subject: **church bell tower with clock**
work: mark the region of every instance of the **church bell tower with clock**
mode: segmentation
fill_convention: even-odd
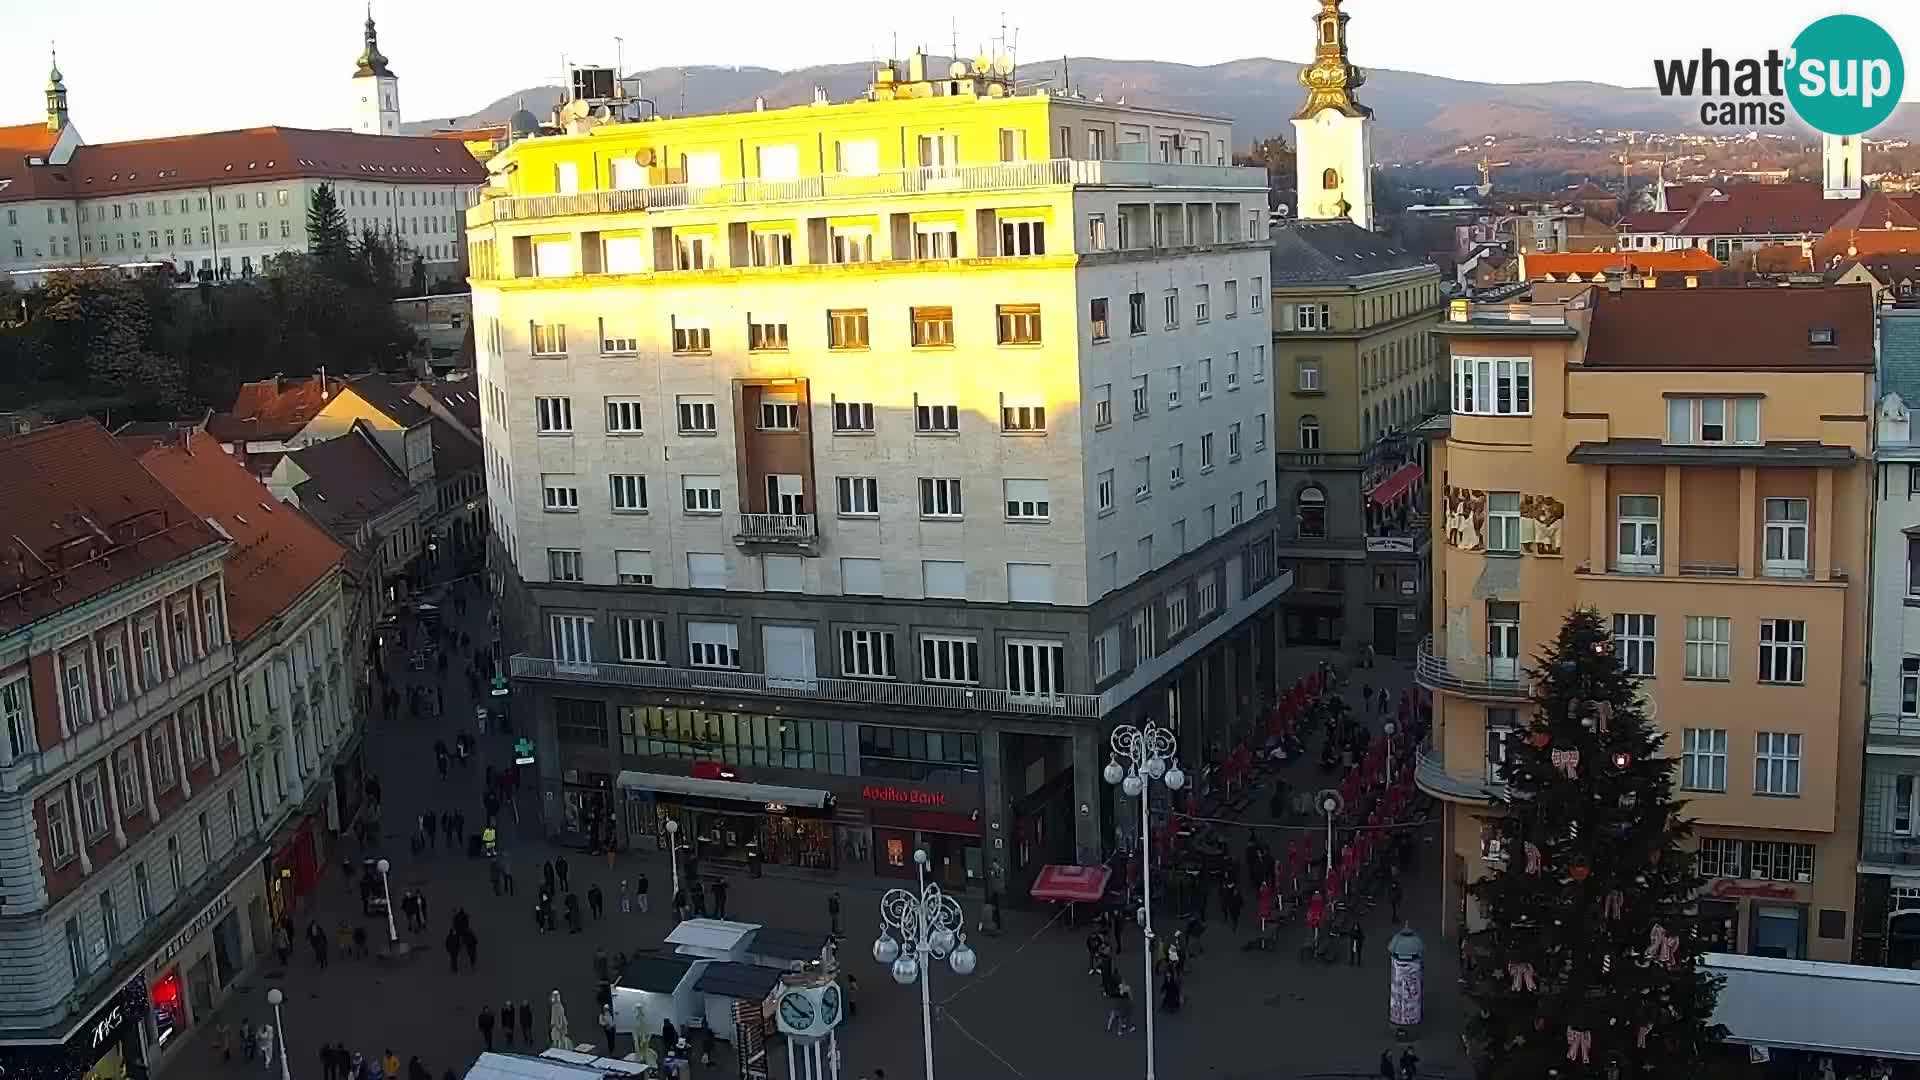
[[[1365,72],[1348,61],[1346,33],[1349,16],[1341,10],[1341,0],[1320,0],[1320,10],[1313,18],[1316,36],[1315,60],[1298,75],[1307,92],[1306,100],[1292,118],[1296,139],[1297,199],[1296,218],[1324,220],[1346,217],[1363,228],[1372,229],[1371,172],[1371,110],[1357,101],[1353,92],[1365,82]]]

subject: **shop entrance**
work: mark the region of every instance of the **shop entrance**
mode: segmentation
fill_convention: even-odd
[[[769,865],[824,871],[835,868],[832,822],[829,818],[791,808],[753,812],[731,806],[723,808],[665,801],[664,797],[656,796],[653,830],[662,851],[668,846],[666,820],[677,820],[682,858],[694,857],[705,863],[744,866],[756,855]]]

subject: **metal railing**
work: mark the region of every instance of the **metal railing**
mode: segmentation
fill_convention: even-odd
[[[1920,866],[1920,837],[1901,836],[1884,833],[1869,833],[1862,838],[1861,861],[1872,864],[1900,866]]]
[[[820,175],[780,181],[740,180],[701,185],[675,184],[561,195],[494,197],[467,211],[469,228],[504,221],[696,208],[940,193],[1016,190],[1066,185],[1133,188],[1199,188],[1267,191],[1265,169],[1194,164],[1053,159],[1049,160],[903,169],[866,175]]]
[[[1687,576],[1736,577],[1740,572],[1737,564],[1713,562],[1695,562],[1683,561],[1678,564],[1679,575]]]
[[[1868,729],[1869,736],[1897,737],[1920,737],[1920,717],[1883,713],[1870,714]]]
[[[1437,797],[1459,801],[1487,802],[1493,800],[1495,791],[1504,787],[1504,783],[1495,777],[1488,777],[1491,766],[1483,762],[1480,770],[1465,774],[1452,772],[1447,769],[1443,756],[1430,739],[1421,744],[1417,752],[1415,775],[1416,784],[1424,791]]]
[[[1336,468],[1360,468],[1368,464],[1368,455],[1358,452],[1310,451],[1283,451],[1275,451],[1276,465],[1280,467],[1311,468],[1317,467]]]
[[[816,517],[810,513],[797,514],[739,514],[739,528],[734,539],[738,544],[782,544],[808,546],[816,542],[818,538]]]
[[[1101,716],[1100,697],[1085,694],[1027,695],[991,688],[815,677],[772,676],[763,673],[699,668],[677,668],[647,665],[560,663],[548,658],[514,654],[510,659],[510,673],[515,678],[715,694],[739,694],[916,709],[931,709],[1084,719]]]
[[[1435,653],[1433,638],[1429,636],[1421,641],[1417,652],[1415,676],[1418,683],[1426,688],[1450,691],[1476,697],[1504,700],[1529,700],[1531,696],[1530,678],[1526,669],[1518,664],[1497,664],[1488,657],[1458,658]]]

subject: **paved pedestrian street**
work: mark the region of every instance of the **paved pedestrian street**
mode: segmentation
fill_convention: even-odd
[[[371,722],[366,763],[384,789],[382,852],[392,861],[392,893],[418,888],[430,903],[427,931],[403,936],[418,948],[404,965],[334,956],[323,969],[304,942],[309,919],[332,933],[344,921],[384,941],[385,923],[361,916],[358,892],[342,875],[337,853],[326,885],[297,917],[293,962],[281,969],[269,950],[217,1018],[231,1024],[268,1020],[268,988],[286,992],[283,1014],[294,1078],[320,1077],[320,1045],[337,1041],[369,1055],[392,1049],[404,1065],[417,1054],[437,1079],[450,1069],[462,1076],[482,1048],[477,1012],[531,1001],[539,1048],[546,1045],[548,991],[561,991],[575,1042],[597,1041],[594,952],[657,950],[671,923],[668,868],[661,852],[624,853],[615,864],[544,843],[531,790],[522,789],[519,825],[507,810],[501,839],[518,885],[514,896],[494,896],[485,860],[437,847],[415,858],[407,840],[420,812],[461,809],[471,830],[481,821],[482,762],[506,763],[511,738],[494,732],[481,740],[481,759],[438,778],[432,747],[470,724],[473,709],[457,654],[448,674],[442,718]],[[1172,1080],[1204,1077],[1277,1078],[1333,1073],[1373,1074],[1381,1050],[1401,1047],[1387,1023],[1386,905],[1368,916],[1365,963],[1357,967],[1298,959],[1299,927],[1288,927],[1276,952],[1243,952],[1251,927],[1235,935],[1215,906],[1211,924],[1189,964],[1184,1010],[1157,1018],[1159,1076]],[[1048,922],[1050,912],[1007,911],[1001,935],[974,936],[979,968],[965,979],[939,964],[934,975],[936,1062],[942,1076],[979,1080],[1143,1075],[1144,1032],[1118,1038],[1103,1030],[1108,1005],[1086,968],[1084,932]],[[825,883],[770,875],[759,880],[731,877],[730,916],[787,928],[826,927],[828,895],[841,892],[847,930],[841,964],[860,981],[852,1015],[842,1029],[843,1075],[851,1080],[883,1067],[889,1080],[918,1077],[922,1069],[918,989],[897,986],[868,953],[879,926],[877,900],[889,883],[857,876]],[[1407,889],[1404,913],[1427,940],[1426,1023],[1414,1042],[1425,1075],[1465,1076],[1454,950],[1438,935],[1437,843],[1428,835]],[[585,912],[587,887],[597,882],[607,898],[607,914],[578,934],[537,932],[533,912],[544,860],[564,854]],[[247,1065],[221,1066],[212,1045],[214,1024],[202,1021],[163,1071],[177,1077],[238,1075]],[[478,940],[478,968],[451,971],[442,943],[455,909],[465,907]],[[619,881],[646,873],[652,881],[652,912],[618,912]],[[1121,976],[1140,986],[1141,945],[1137,927],[1123,944]],[[725,1044],[719,1061],[693,1075],[738,1075]],[[1360,674],[1403,685],[1404,669],[1384,667]],[[477,641],[485,625],[476,605],[462,622]],[[1305,672],[1322,654],[1305,652],[1283,658]],[[774,1042],[770,1074],[785,1076],[785,1052]],[[980,898],[961,895],[971,923],[978,923]],[[1317,787],[1303,763],[1294,785]],[[433,672],[397,674],[434,685]],[[1230,828],[1236,857],[1247,832]],[[1266,812],[1260,797],[1247,820]]]

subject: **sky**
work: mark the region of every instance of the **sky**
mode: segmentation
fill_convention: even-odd
[[[42,119],[49,44],[57,42],[74,121],[89,143],[270,124],[311,127],[346,126],[353,65],[360,51],[364,0],[271,0],[245,8],[246,17],[194,17],[187,33],[160,17],[149,0],[73,0],[11,4],[0,46],[0,125]],[[464,115],[522,87],[558,83],[564,61],[612,64],[620,50],[627,70],[683,65],[750,65],[787,69],[887,55],[897,33],[902,55],[915,43],[944,55],[956,31],[937,6],[868,0],[798,3],[785,0],[734,0],[728,4],[594,4],[544,19],[540,13],[565,11],[519,0],[376,0],[380,43],[399,79],[404,120]],[[1844,11],[1873,18],[1920,64],[1920,4],[1910,0],[1854,0],[1844,7],[1817,0],[1690,0],[1644,5],[1551,5],[1532,0],[1487,0],[1447,5],[1428,0],[1347,0],[1350,45],[1357,64],[1487,82],[1587,81],[1650,86],[1653,57],[1697,55],[1703,45],[1735,58],[1782,48],[1813,18]],[[1300,62],[1310,57],[1316,0],[1215,0],[1199,18],[1176,18],[1162,2],[1104,0],[1091,20],[1084,2],[1044,1],[1004,12],[1023,57],[1093,56],[1210,65],[1257,55]],[[1000,34],[1001,10],[991,7],[959,17],[958,40],[965,56]],[[1909,72],[1903,99],[1920,102],[1920,72]],[[288,12],[284,20],[258,18],[277,7]]]

